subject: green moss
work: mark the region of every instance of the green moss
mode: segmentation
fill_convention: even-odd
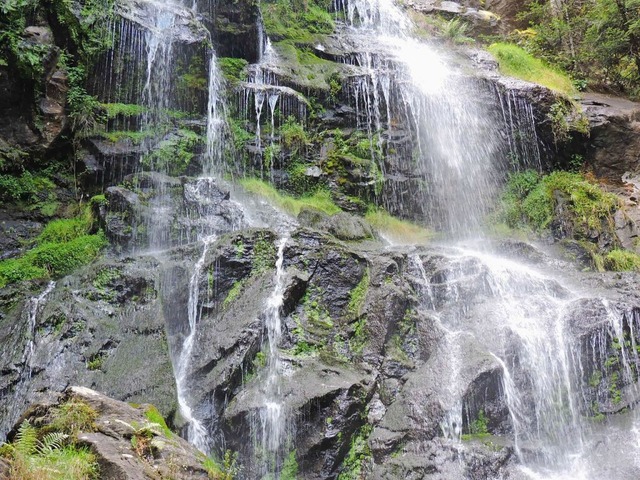
[[[11,259],[0,261],[0,288],[8,284],[38,278],[44,278],[48,277],[48,273],[46,269],[34,265],[23,258]]]
[[[88,263],[95,259],[103,248],[108,244],[103,233],[93,235],[86,235],[64,243],[45,243],[26,253],[24,258],[28,260],[35,266],[45,268],[50,275],[55,277],[64,275],[69,273],[75,269]]]
[[[372,425],[365,425],[353,436],[350,448],[342,464],[338,480],[359,480],[366,477],[365,473],[367,465],[371,460],[372,454],[368,442],[368,438],[371,433]]]
[[[256,241],[253,247],[252,254],[252,275],[258,275],[270,269],[275,265],[276,251],[275,245],[266,236],[260,236]]]
[[[91,228],[93,220],[88,210],[87,212],[77,218],[53,220],[47,224],[37,239],[38,244],[51,243],[60,243],[69,242],[87,234]]]
[[[93,196],[90,200],[90,204],[93,206],[104,206],[108,205],[108,200],[107,200],[105,195],[103,194]]]
[[[605,268],[608,270],[617,271],[635,271],[640,272],[640,255],[630,251],[618,249],[614,249],[605,256],[604,261]]]
[[[114,118],[119,116],[126,117],[130,117],[142,115],[148,111],[146,107],[136,104],[112,103],[104,103],[100,105],[106,112],[107,118]]]
[[[337,213],[341,210],[333,201],[329,192],[324,190],[319,190],[311,194],[299,197],[295,197],[281,193],[272,186],[265,182],[254,178],[246,178],[240,181],[241,185],[248,191],[264,197],[277,207],[293,215],[298,215],[301,209],[306,207],[315,209],[331,215]]]
[[[223,302],[223,308],[227,308],[237,298],[238,298],[244,286],[244,281],[241,280],[234,283],[228,293]]]
[[[146,155],[141,161],[142,165],[146,168],[153,170],[165,172],[170,175],[175,176],[185,175],[187,169],[194,157],[198,147],[204,144],[204,138],[191,130],[183,129],[179,129],[176,134],[160,142],[149,155]]]
[[[158,131],[149,129],[150,130],[132,131],[123,131],[101,132],[101,136],[110,142],[115,143],[127,140],[135,144],[140,144],[144,141],[156,137],[159,133]]]
[[[370,277],[369,269],[367,268],[359,282],[350,292],[350,299],[347,308],[348,313],[353,316],[359,316],[364,305],[369,287]]]
[[[320,1],[296,2],[289,0],[280,0],[273,3],[265,3],[260,6],[266,31],[273,40],[277,41],[285,39],[310,42],[314,40],[318,34],[332,34],[335,28],[334,22],[328,11],[329,3]]]
[[[529,226],[536,231],[541,231],[547,228],[554,218],[556,202],[556,195],[560,195],[566,199],[566,207],[571,216],[578,237],[588,236],[588,231],[594,229],[601,231],[604,225],[612,221],[612,213],[618,205],[618,200],[615,195],[605,192],[596,185],[586,180],[582,175],[568,172],[557,171],[545,176],[540,176],[534,172],[527,171],[511,175],[502,197],[501,218],[512,228]]]
[[[290,152],[298,152],[304,149],[309,141],[309,139],[303,125],[296,121],[296,120],[293,116],[289,116],[279,129],[281,145]]]
[[[0,288],[10,283],[37,278],[58,277],[69,273],[74,269],[86,264],[95,259],[103,248],[108,244],[103,232],[93,235],[89,234],[93,221],[90,208],[84,208],[82,213],[78,217],[70,219],[60,219],[49,222],[36,240],[36,246],[19,258],[0,261]]]
[[[547,65],[541,60],[536,58],[517,45],[506,43],[494,43],[488,47],[489,52],[495,56],[499,64],[500,70],[503,74],[519,78],[528,81],[541,84],[553,90],[570,95],[575,93],[575,88],[573,83],[569,76],[562,72]]]
[[[0,287],[4,286],[9,283],[37,278],[58,277],[69,273],[75,269],[88,263],[95,259],[107,244],[106,238],[103,233],[93,235],[85,235],[65,243],[44,243],[29,251],[22,258],[0,261]]]
[[[167,438],[171,438],[173,435],[173,433],[167,425],[165,419],[155,406],[151,405],[145,410],[145,416],[148,421],[152,423],[156,424],[160,426],[162,431]]]
[[[222,57],[218,59],[218,64],[225,78],[232,83],[236,83],[244,79],[246,74],[245,70],[248,64],[246,60],[242,58]]]
[[[54,182],[45,177],[36,176],[25,170],[20,176],[6,175],[0,175],[0,202],[15,202],[22,201],[30,203],[36,203],[39,201],[38,194],[56,189]]]

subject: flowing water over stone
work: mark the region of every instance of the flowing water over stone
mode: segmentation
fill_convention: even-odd
[[[226,166],[229,134],[222,79],[215,53],[206,48],[207,98],[190,102],[203,117],[193,123],[207,135],[196,174],[208,177],[174,179],[152,153],[175,132],[157,130],[173,121],[171,110],[186,102],[176,91],[176,68],[187,46],[209,32],[195,26],[197,2],[137,2],[109,27],[119,42],[99,67],[115,73],[95,80],[94,90],[107,102],[141,104],[141,115],[111,120],[111,128],[145,133],[132,168],[124,163],[119,174],[155,170],[138,178],[147,213],[147,247],[155,252],[152,269],[162,270],[158,297],[150,277],[117,278],[112,289],[143,297],[142,306],[168,324],[171,356],[179,414],[185,437],[203,452],[223,453],[228,443],[248,456],[246,478],[278,478],[288,457],[299,450],[317,478],[335,478],[351,455],[410,465],[435,456],[446,480],[463,478],[478,458],[467,436],[495,434],[505,446],[499,465],[509,478],[597,480],[608,478],[637,478],[640,470],[640,419],[633,408],[640,400],[638,379],[640,310],[621,301],[604,300],[553,265],[539,268],[500,256],[485,245],[429,246],[410,251],[397,246],[356,247],[335,228],[337,222],[358,222],[347,215],[308,220],[304,228],[277,210],[232,188],[233,201],[217,176],[240,165]],[[386,197],[390,211],[412,214],[454,239],[476,236],[508,167],[542,166],[532,104],[512,92],[468,76],[449,64],[447,54],[412,38],[410,21],[392,1],[335,2],[343,22],[338,30],[356,46],[340,59],[350,72],[343,85],[354,111],[355,128],[368,137],[372,173],[383,178],[393,160],[388,145],[402,123],[414,149],[397,155],[406,170],[420,180],[420,188],[405,206],[398,195]],[[290,117],[307,126],[310,102],[283,82],[277,66],[283,61],[265,36],[258,18],[259,62],[249,67],[248,81],[238,83],[238,109],[254,127],[253,147],[264,177],[274,180],[278,128]],[[47,295],[64,293],[52,283],[38,296],[26,302],[24,350],[20,356],[17,395],[26,394],[39,355],[47,357],[36,341],[42,307]],[[71,299],[101,317],[134,316],[117,293],[99,291],[93,283],[88,294],[75,284]],[[111,356],[118,342],[105,341],[90,352],[73,353],[82,363]],[[104,378],[101,372],[84,372],[83,380]],[[375,453],[368,456],[354,448],[365,444]],[[335,237],[312,229],[323,224]],[[83,341],[90,343],[98,321]],[[291,353],[304,342],[304,353]],[[120,67],[131,59],[130,72]],[[145,16],[135,9],[145,4]],[[618,453],[628,462],[615,462]]]
[[[267,335],[265,377],[262,381],[263,395],[263,405],[258,414],[259,418],[259,427],[260,431],[258,436],[260,447],[259,451],[263,457],[262,461],[263,465],[262,474],[266,475],[270,473],[278,474],[283,457],[283,450],[288,440],[290,421],[283,401],[281,384],[284,366],[281,359],[280,346],[282,335],[281,309],[284,301],[285,273],[283,265],[284,259],[284,251],[286,247],[288,238],[284,237],[278,243],[274,288],[267,301],[267,308],[264,315]]]
[[[592,426],[599,426],[593,415],[607,408],[608,403],[593,392],[602,389],[619,391],[611,402],[623,404],[638,395],[637,370],[639,360],[633,333],[638,329],[637,314],[609,307],[607,301],[595,299],[562,286],[557,280],[522,264],[490,254],[461,248],[447,268],[428,278],[420,261],[413,262],[421,273],[426,290],[423,294],[426,306],[435,310],[446,336],[442,343],[451,374],[449,386],[455,389],[458,369],[456,359],[462,357],[462,352],[449,344],[461,335],[472,335],[497,361],[502,373],[502,386],[509,411],[516,452],[530,478],[564,478],[587,479],[605,478],[606,469],[590,459],[600,440],[593,435]],[[478,417],[477,411],[465,422],[461,419],[470,413],[463,410],[460,397],[459,402],[444,407],[450,409],[442,428],[446,437],[460,437],[461,425]],[[474,305],[480,297],[491,298],[491,303],[479,309]],[[631,413],[629,426],[637,425],[637,414]],[[575,329],[584,329],[585,335],[576,340]],[[586,321],[586,304],[592,317]]]

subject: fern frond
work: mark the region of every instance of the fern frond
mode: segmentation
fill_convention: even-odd
[[[43,437],[42,441],[38,442],[37,449],[38,453],[44,456],[56,450],[63,449],[65,441],[69,436],[61,432],[53,432],[48,434]]]
[[[13,445],[17,454],[25,456],[33,454],[36,450],[38,443],[36,428],[32,426],[28,420],[24,420],[20,426],[14,440]]]

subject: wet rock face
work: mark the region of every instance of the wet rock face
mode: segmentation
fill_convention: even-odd
[[[42,77],[27,79],[16,70],[5,66],[0,66],[0,91],[1,95],[0,108],[4,112],[0,121],[0,138],[11,147],[29,153],[34,159],[40,159],[45,153],[54,149],[68,123],[68,119],[65,109],[67,100],[68,80],[64,67],[60,62],[60,50],[55,44],[50,27],[28,26],[23,34],[25,43],[40,47],[43,52],[38,58],[43,72]]]
[[[606,178],[619,184],[625,174],[635,175],[640,173],[640,104],[620,98],[597,94],[585,94],[582,103],[590,123],[591,133],[587,150],[586,160],[593,168],[596,176]]]
[[[527,392],[528,377],[517,368],[522,357],[515,337],[500,341],[503,324],[486,320],[499,312],[496,273],[483,257],[445,248],[382,251],[371,243],[343,242],[325,232],[305,227],[292,231],[283,250],[284,296],[280,314],[282,326],[280,387],[282,407],[301,476],[312,479],[334,478],[353,467],[352,458],[365,459],[358,465],[369,478],[489,478],[508,471],[513,460],[510,437],[513,429],[503,386],[504,366],[490,352],[498,352],[514,370],[514,380]],[[186,424],[178,411],[174,372],[177,360],[187,354],[183,399],[213,435],[209,444],[215,452],[227,447],[239,452],[245,478],[258,478],[261,471],[260,423],[267,374],[266,304],[275,286],[276,234],[268,229],[249,229],[223,235],[202,244],[173,248],[156,257],[140,256],[103,262],[60,282],[43,297],[39,286],[30,297],[41,299],[37,305],[11,287],[1,292],[0,342],[16,346],[2,356],[0,388],[5,399],[0,415],[3,433],[14,424],[27,402],[48,396],[44,392],[63,389],[70,384],[83,384],[130,402],[152,401],[178,430]],[[636,331],[640,316],[632,301],[607,305],[595,299],[574,301],[566,325],[582,356],[589,406],[597,401],[600,414],[611,415],[635,401],[621,362],[609,365],[596,383],[594,372],[619,350],[607,318],[607,307],[624,313],[620,331]],[[552,265],[548,258],[528,245],[501,245],[512,257]],[[535,282],[526,288],[562,301],[567,290],[553,282]],[[106,454],[113,451],[110,441],[89,435],[87,442]],[[203,191],[218,202],[226,202],[226,192],[207,184]],[[141,179],[140,186],[162,182],[170,188],[172,179],[153,176]],[[192,311],[197,312],[192,348],[185,351],[185,340],[192,332]],[[495,435],[459,443],[459,434]],[[603,345],[599,359],[593,360],[593,344]],[[617,394],[608,385],[618,371]],[[613,278],[598,288],[625,282]],[[293,450],[283,444],[283,459]],[[331,223],[321,218],[322,228],[331,229]],[[527,407],[532,400],[523,394]]]
[[[60,391],[70,384],[81,384],[90,386],[121,400],[139,403],[152,400],[165,415],[170,417],[175,410],[175,392],[171,362],[169,358],[165,322],[160,303],[158,269],[160,265],[154,258],[142,258],[117,262],[104,262],[58,282],[56,286],[39,300],[43,286],[33,285],[33,293],[24,290],[19,294],[9,288],[3,290],[4,299],[0,324],[0,338],[3,345],[12,345],[3,355],[0,378],[0,390],[5,398],[11,398],[12,402],[3,402],[0,408],[0,430],[3,436],[29,402],[40,400],[49,391]]]
[[[176,178],[155,172],[146,172],[128,177],[124,181],[132,187],[108,187],[105,193],[106,204],[100,207],[98,211],[101,226],[112,244],[125,251],[149,247],[164,248],[188,243],[206,236],[224,234],[245,225],[244,214],[239,206],[229,200],[229,192],[222,188],[211,178],[196,179],[183,177]]]

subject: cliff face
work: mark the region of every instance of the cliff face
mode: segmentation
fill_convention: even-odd
[[[601,472],[593,454],[612,455],[624,433],[605,421],[599,431],[613,441],[576,453],[564,441],[602,417],[633,419],[636,400],[640,311],[636,273],[583,273],[580,266],[522,242],[495,240],[478,246],[447,241],[424,246],[428,232],[382,215],[380,209],[456,235],[464,228],[454,221],[487,213],[484,196],[472,196],[485,169],[479,160],[490,156],[493,189],[514,169],[552,170],[582,156],[598,175],[635,185],[637,104],[585,96],[590,138],[575,129],[576,106],[544,87],[501,76],[488,53],[432,35],[453,19],[464,18],[478,34],[503,28],[496,17],[473,3],[422,2],[406,6],[420,31],[453,69],[446,99],[420,96],[412,86],[411,66],[370,32],[359,31],[339,5],[200,1],[188,6],[129,0],[112,2],[46,2],[12,27],[20,43],[0,65],[0,104],[7,113],[0,119],[2,259],[22,259],[35,241],[38,275],[22,276],[7,268],[1,271],[0,318],[0,439],[12,430],[30,403],[47,401],[72,385],[84,385],[125,403],[153,403],[172,427],[201,449],[223,457],[226,451],[237,452],[237,466],[225,465],[239,478],[424,478],[485,478],[519,476],[522,463],[538,457],[558,466],[561,455],[582,455],[592,471]],[[124,447],[133,434],[120,427],[78,437],[98,455],[110,478],[171,478],[170,457],[179,457],[180,478],[204,478],[203,460],[180,439],[149,457]],[[109,244],[105,255],[64,277],[51,265],[73,261],[54,257],[45,225],[57,217],[83,216],[90,218],[83,235],[104,235]],[[637,247],[636,193],[627,191],[627,204],[592,242]],[[112,423],[139,421],[140,409],[72,388],[65,396],[80,395]],[[242,190],[232,180],[242,175],[261,177],[300,200],[245,182]],[[470,169],[448,177],[437,166],[459,157],[471,160]],[[37,70],[20,72],[14,53],[37,52]],[[484,2],[491,7],[512,23],[514,7],[508,2]],[[91,29],[100,30],[100,45],[86,61]],[[620,478],[637,478],[636,465],[621,466]],[[465,113],[474,108],[486,114],[471,124]],[[554,217],[568,218],[560,200]],[[564,444],[549,454],[545,442]],[[559,141],[558,121],[567,132]]]

